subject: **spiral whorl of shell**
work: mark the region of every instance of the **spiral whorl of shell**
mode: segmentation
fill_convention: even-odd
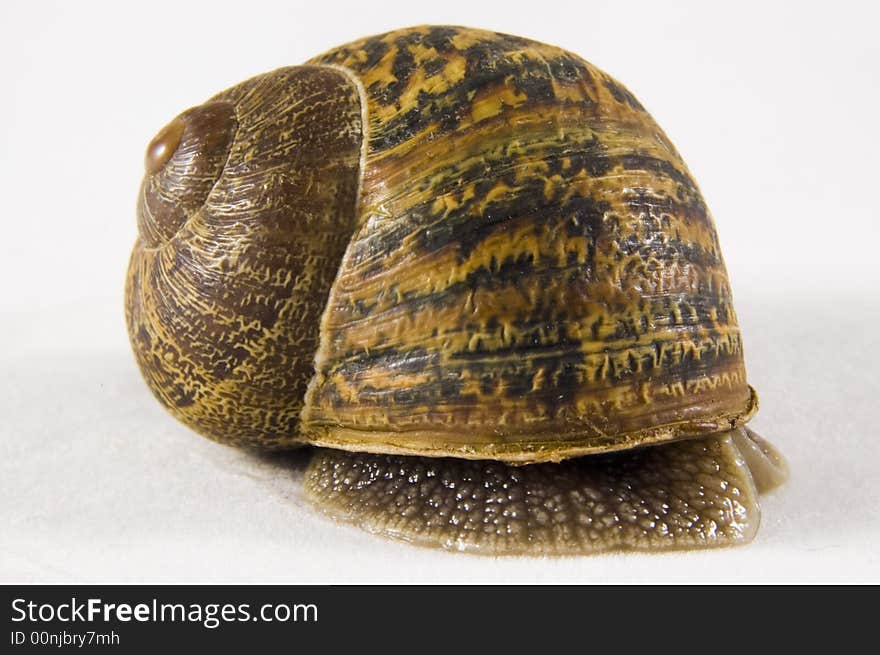
[[[340,47],[309,63],[335,65],[357,81],[365,97],[366,146],[356,230],[334,283],[323,318],[316,376],[310,385],[303,416],[304,437],[312,443],[354,450],[539,461],[726,431],[747,419],[756,403],[745,377],[741,344],[727,276],[713,222],[697,187],[677,151],[634,96],[615,80],[576,56],[558,48],[507,35],[455,27],[423,27],[388,33]]]
[[[321,314],[353,227],[362,143],[361,107],[357,88],[342,72],[326,67],[288,67],[247,80],[177,118],[171,125],[185,124],[179,144],[167,138],[168,128],[159,133],[159,144],[177,148],[173,155],[163,150],[156,167],[151,151],[138,209],[140,233],[131,258],[126,289],[126,312],[129,334],[140,369],[154,394],[177,418],[205,435],[222,442],[267,447],[290,447],[297,442],[304,394],[312,375]]]

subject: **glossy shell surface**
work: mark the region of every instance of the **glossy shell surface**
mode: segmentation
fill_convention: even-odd
[[[308,441],[356,450],[539,461],[705,434],[734,427],[754,411],[754,397],[746,383],[741,342],[727,276],[713,222],[698,189],[677,151],[634,96],[616,81],[570,52],[521,38],[471,29],[426,27],[389,33],[341,47],[310,62],[339,66],[355,79],[366,99],[365,148],[357,225],[330,295],[304,418]]]
[[[713,434],[736,428],[753,414],[757,401],[745,378],[741,340],[715,227],[699,191],[677,151],[634,96],[611,77],[569,52],[522,38],[467,28],[422,26],[372,37],[330,51],[304,65],[280,69],[241,83],[175,119],[151,145],[139,208],[140,235],[131,260],[126,296],[129,335],[148,385],[171,412],[204,435],[230,443],[282,448],[305,443],[359,451],[537,462]]]

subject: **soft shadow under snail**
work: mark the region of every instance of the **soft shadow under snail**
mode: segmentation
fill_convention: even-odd
[[[753,538],[759,522],[758,493],[785,480],[785,463],[770,445],[744,426],[758,406],[748,382],[727,273],[710,213],[678,152],[630,91],[569,51],[521,38],[469,28],[428,26],[395,31],[339,47],[306,63],[254,77],[175,117],[149,144],[137,215],[139,232],[126,284],[126,324],[138,363],[152,392],[176,417],[202,434],[223,443],[272,449],[317,445],[304,482],[307,496],[323,511],[369,530],[421,544],[491,554],[580,554],[612,549],[662,550],[744,543]]]

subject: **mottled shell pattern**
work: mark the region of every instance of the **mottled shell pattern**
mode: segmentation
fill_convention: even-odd
[[[163,170],[146,175],[139,207],[140,236],[131,261],[127,290],[127,320],[138,361],[152,390],[177,418],[219,441],[279,448],[305,443],[357,451],[499,459],[518,463],[546,461],[727,431],[749,420],[757,398],[746,382],[741,340],[715,227],[698,188],[673,145],[631,93],[606,74],[567,51],[518,37],[467,28],[423,27],[390,32],[337,48],[306,63],[252,78],[186,113],[180,145]],[[209,139],[198,130],[199,122],[212,125]]]

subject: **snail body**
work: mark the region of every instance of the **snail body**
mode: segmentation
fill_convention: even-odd
[[[678,152],[630,91],[571,52],[518,37],[459,27],[418,27],[363,39],[309,61],[247,80],[174,119],[150,144],[138,212],[139,232],[126,285],[126,316],[135,355],[149,387],[175,416],[209,438],[232,444],[277,449],[307,444],[320,447],[307,474],[306,491],[324,510],[370,529],[426,544],[494,553],[577,553],[613,548],[691,547],[748,540],[757,526],[756,486],[775,486],[784,476],[784,465],[771,446],[743,427],[758,405],[748,384],[730,288],[712,217]],[[675,530],[669,499],[700,495],[708,517],[697,522],[685,501]],[[567,498],[550,528],[539,519],[550,510],[514,500],[520,492],[533,499]],[[707,494],[702,468],[719,483]],[[627,507],[641,508],[627,532]]]

